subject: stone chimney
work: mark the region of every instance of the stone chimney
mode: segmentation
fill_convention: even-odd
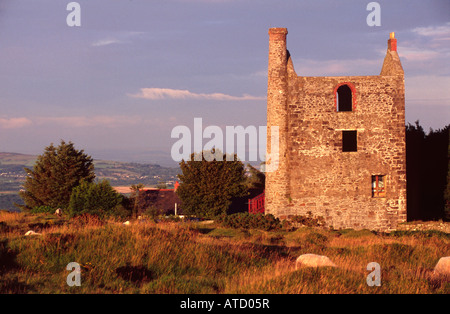
[[[286,28],[269,28],[269,49],[268,72],[267,109],[267,155],[266,165],[270,168],[271,140],[271,127],[274,126],[278,127],[279,133],[278,168],[273,172],[270,171],[266,172],[266,182],[265,201],[267,214],[284,215],[288,208],[290,196],[290,183],[288,171],[288,153],[287,149],[288,131],[288,112],[287,108],[288,90],[288,76],[287,67],[289,55],[286,46],[286,36],[288,32]]]
[[[392,32],[388,41],[388,44],[386,56],[384,60],[383,66],[380,75],[387,76],[404,75],[404,73],[399,56],[397,52],[397,40],[394,32]]]

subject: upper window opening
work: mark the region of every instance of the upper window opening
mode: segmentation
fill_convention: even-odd
[[[352,111],[353,104],[352,99],[352,91],[348,85],[342,85],[337,89],[336,96],[337,111],[340,112],[348,111]]]

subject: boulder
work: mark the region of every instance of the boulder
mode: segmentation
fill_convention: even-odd
[[[126,225],[130,225],[130,221],[127,221],[122,224]]]
[[[63,209],[59,208],[55,211],[55,215],[60,216],[62,215],[62,210]]]
[[[450,256],[446,257],[444,257],[440,258],[434,269],[434,274],[438,276],[446,276],[450,277]]]
[[[303,267],[337,267],[337,265],[332,262],[328,257],[314,254],[303,254],[298,257],[296,261],[296,269]]]

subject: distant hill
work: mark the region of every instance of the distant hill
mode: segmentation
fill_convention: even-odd
[[[22,154],[18,153],[0,152],[0,164],[11,165],[21,165],[32,166],[37,158],[37,156],[35,155]]]
[[[133,163],[103,160],[94,160],[95,173],[98,180],[106,179],[109,180],[112,186],[129,186],[133,184],[142,183],[147,187],[151,187],[163,182],[169,187],[173,187],[178,175],[182,171],[177,167],[164,167],[155,164]],[[4,152],[0,152],[0,209],[6,209],[11,210],[15,209],[13,203],[17,202],[21,203],[21,199],[17,195],[26,177],[24,167],[32,168],[37,158],[37,155],[32,155]]]

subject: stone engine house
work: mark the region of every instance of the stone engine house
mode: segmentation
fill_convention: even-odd
[[[265,208],[267,214],[272,214],[282,219],[294,215],[311,215],[323,217],[328,225],[337,228],[384,230],[394,230],[398,223],[406,221],[406,168],[405,145],[405,101],[404,72],[397,51],[397,41],[393,32],[389,36],[387,51],[380,75],[366,76],[330,76],[312,77],[298,76],[286,46],[287,28],[270,28],[269,34],[268,90],[267,99],[267,153],[271,155],[271,126],[279,126],[279,162],[276,170],[266,173]]]

